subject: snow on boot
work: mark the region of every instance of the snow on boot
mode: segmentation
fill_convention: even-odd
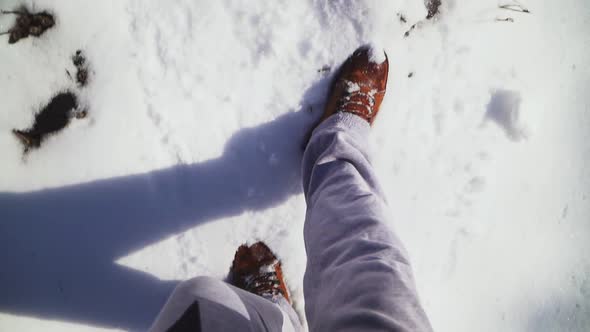
[[[348,112],[359,116],[372,124],[378,112],[386,90],[389,66],[387,56],[383,50],[370,45],[365,45],[357,49],[345,62],[340,69],[333,82],[321,122],[336,112]]]

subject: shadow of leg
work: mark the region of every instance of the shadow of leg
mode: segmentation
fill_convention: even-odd
[[[163,282],[144,273],[116,265],[115,260],[148,245],[215,219],[237,215],[248,210],[261,210],[280,204],[291,196],[301,193],[301,142],[317,115],[304,111],[288,113],[272,121],[256,127],[241,130],[230,139],[221,157],[195,165],[182,165],[147,173],[95,181],[87,183],[23,193],[0,192],[0,261],[3,265],[0,271],[0,309],[4,312],[67,320],[96,325],[129,329],[143,329],[149,325],[173,288],[174,282]],[[305,92],[304,105],[315,103],[316,90],[325,89],[325,79]]]

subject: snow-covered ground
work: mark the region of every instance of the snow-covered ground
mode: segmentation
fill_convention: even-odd
[[[590,331],[590,12],[588,0],[521,0],[531,14],[500,9],[498,0],[444,0],[437,20],[423,22],[405,38],[404,33],[427,15],[422,0],[358,1],[252,1],[140,0],[106,1],[28,0],[29,8],[54,12],[58,24],[38,39],[27,38],[9,46],[5,35],[0,42],[0,331],[41,331],[146,330],[176,283],[200,274],[224,278],[238,244],[264,239],[281,258],[299,313],[303,315],[302,278],[306,261],[302,233],[305,206],[300,181],[301,141],[309,126],[320,114],[328,83],[337,66],[358,46],[369,41],[381,43],[389,55],[391,70],[387,96],[373,131],[374,163],[396,218],[392,224],[409,249],[423,303],[437,331]],[[11,129],[31,127],[35,112],[59,91],[73,90],[88,108],[88,118],[77,120],[25,156]],[[79,48],[85,51],[92,70],[89,86],[78,89],[64,71],[72,68],[70,56]],[[1,9],[14,9],[22,1],[0,0]],[[0,17],[0,30],[8,30],[15,17]],[[511,16],[515,22],[495,21]]]

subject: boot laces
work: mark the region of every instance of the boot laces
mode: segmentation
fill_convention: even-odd
[[[347,94],[341,98],[338,105],[338,109],[343,112],[353,113],[369,120],[373,115],[373,108],[376,102],[375,94],[385,91],[378,91],[374,88],[367,92],[363,92],[358,84],[349,81],[345,81]]]
[[[268,269],[267,271],[260,271],[256,274],[248,276],[244,279],[244,285],[245,290],[259,295],[265,297],[273,297],[279,294],[282,294],[282,291],[280,287],[280,281],[276,272],[276,271]]]

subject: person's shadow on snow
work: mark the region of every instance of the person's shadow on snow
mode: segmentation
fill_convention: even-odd
[[[323,79],[308,90],[302,100],[302,110],[288,113],[272,121],[253,128],[243,129],[232,136],[220,158],[193,165],[181,165],[144,174],[120,177],[57,188],[24,193],[0,192],[0,312],[134,330],[145,330],[153,320],[178,282],[162,281],[148,274],[116,264],[115,260],[141,248],[204,223],[250,210],[261,210],[277,205],[291,196],[302,192],[300,169],[303,141],[314,121],[318,118],[327,88],[327,79]],[[314,105],[314,112],[308,112],[309,105]]]

